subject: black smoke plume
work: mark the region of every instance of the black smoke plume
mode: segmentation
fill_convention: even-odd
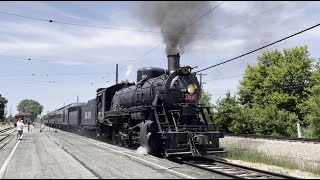
[[[206,23],[200,20],[188,27],[187,26],[189,25],[211,8],[210,2],[204,1],[169,1],[159,2],[155,1],[153,2],[143,2],[142,8],[139,13],[143,22],[151,26],[155,26],[160,27],[162,34],[163,39],[166,45],[166,53],[167,55],[179,53],[183,53],[188,46],[195,38],[199,34],[195,34],[202,32],[202,28]]]

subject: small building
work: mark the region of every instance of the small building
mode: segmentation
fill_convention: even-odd
[[[30,113],[19,113],[15,115],[13,119],[14,126],[16,126],[16,124],[20,117],[22,119],[24,124],[28,124],[29,122],[32,123],[33,115]]]

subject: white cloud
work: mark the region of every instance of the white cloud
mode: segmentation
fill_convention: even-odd
[[[94,58],[100,57],[101,60],[106,60],[110,59],[117,60],[117,59],[128,60],[132,59],[132,55],[122,52],[134,52],[134,49],[154,46],[156,43],[161,41],[161,38],[147,33],[138,33],[126,31],[114,31],[90,28],[77,31],[78,28],[73,29],[69,28],[62,30],[51,25],[45,25],[38,23],[32,26],[26,23],[19,23],[21,24],[6,22],[2,22],[6,28],[0,29],[2,35],[9,34],[6,41],[0,42],[0,48],[3,54],[14,56],[24,56],[22,57],[30,56],[36,59],[45,59],[41,57],[47,57],[59,55],[61,57],[67,57],[73,54],[73,60],[76,57],[82,57],[90,55]],[[119,47],[117,52],[114,51],[114,47]],[[109,48],[111,52],[107,52]],[[98,59],[92,59],[93,61]]]
[[[1,57],[2,74],[27,73],[64,73],[103,72],[110,73],[114,72],[115,63],[119,63],[121,68],[129,62],[143,55],[162,41],[161,34],[110,30],[62,25],[24,19],[16,17],[0,15],[0,53],[9,55],[35,58],[39,59],[58,60],[52,64],[47,62],[28,64],[9,58]],[[200,66],[197,70],[242,54],[270,42],[317,23],[317,18],[320,14],[320,3],[314,2],[295,2],[257,17],[245,22],[241,22],[242,20],[287,2],[226,2],[215,10],[198,23],[209,23],[201,32],[209,32],[231,24],[239,23],[215,33],[211,36],[193,43],[186,53],[182,55],[181,63],[185,65]],[[109,2],[87,2],[83,4],[75,2],[4,2],[0,10],[44,19],[51,18],[65,22],[73,22],[81,24],[103,25],[113,27],[129,29],[144,29],[143,24],[133,14],[135,6],[128,6],[124,9],[126,2],[121,2],[123,6],[117,6],[117,2],[111,3],[116,8],[110,11]],[[94,97],[96,88],[114,84],[114,74],[107,79],[102,79],[97,75],[90,80],[85,78],[74,76],[70,78],[66,76],[47,78],[52,80],[75,83],[35,83],[30,86],[27,82],[11,81],[3,81],[0,90],[9,100],[8,106],[16,106],[18,102],[24,98],[31,98],[38,99],[45,107],[45,111],[54,109],[62,105],[64,100],[79,95],[84,101]],[[204,72],[209,75],[203,80],[238,75],[243,73],[248,63],[253,63],[260,51],[251,55],[209,70]],[[310,49],[311,56],[320,56],[317,43],[320,39],[319,29],[317,28],[280,43],[269,48],[291,48],[296,45],[307,44]],[[135,81],[136,77],[136,69],[145,66],[166,67],[167,63],[163,45],[159,47],[136,62],[128,78]],[[203,87],[213,94],[224,94],[228,90],[235,91],[239,83],[240,77],[207,82]],[[108,64],[101,62],[90,63],[84,62],[66,62],[69,61],[91,61],[99,60],[108,62]],[[120,73],[120,82],[126,75],[125,68]],[[23,93],[19,93],[18,86],[24,86]],[[27,80],[38,82],[46,79],[31,79]],[[110,79],[109,84],[103,83]],[[68,6],[73,8],[66,11]],[[207,29],[213,25],[214,29]],[[91,5],[86,8],[86,3]],[[213,2],[213,6],[219,3]],[[218,98],[218,95],[212,98]]]
[[[198,49],[212,49],[212,48],[217,50],[229,48],[236,48],[238,46],[244,45],[244,44],[246,41],[242,39],[232,39],[228,40],[216,40],[211,42],[205,41],[201,41],[194,45],[193,48]]]

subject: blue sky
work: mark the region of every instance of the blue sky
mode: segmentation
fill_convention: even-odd
[[[96,89],[109,86],[115,84],[115,64],[119,63],[120,71],[119,80],[136,81],[136,69],[145,66],[153,66],[166,68],[167,64],[164,44],[137,61],[130,63],[162,42],[161,33],[151,33],[64,25],[7,15],[0,13],[0,93],[9,101],[7,105],[9,111],[12,106],[12,114],[17,113],[16,107],[22,99],[35,99],[44,106],[43,114],[66,104],[74,102],[78,95],[81,102],[85,102],[95,97]],[[181,65],[197,66],[201,69],[239,55],[319,23],[320,11],[320,2],[302,2],[272,1],[238,2],[226,1],[222,5],[200,20],[194,25],[204,25],[200,33],[211,32],[226,26],[233,25],[213,33],[210,37],[200,38],[204,35],[197,36],[195,40],[181,56]],[[105,2],[99,1],[93,2],[87,1],[71,2],[37,2],[9,1],[0,3],[0,12],[16,14],[36,18],[53,20],[62,22],[100,26],[122,29],[160,31],[160,29],[146,24],[141,17],[144,11],[140,2]],[[264,51],[276,49],[291,48],[300,45],[308,45],[311,57],[320,58],[319,44],[320,36],[319,27],[260,51],[234,61],[203,72],[207,74],[203,79],[206,83],[203,88],[213,95],[213,102],[224,95],[227,90],[235,92],[242,77],[224,78],[243,74],[247,65],[254,65],[258,56]],[[204,13],[222,1],[212,1],[207,10],[202,10]],[[252,18],[244,22],[248,17]],[[268,10],[268,12],[257,15]]]

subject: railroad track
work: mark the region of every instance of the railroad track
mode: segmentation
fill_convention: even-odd
[[[241,137],[245,138],[249,138],[258,139],[256,138],[265,139],[273,140],[286,141],[298,142],[309,143],[316,143],[314,144],[320,143],[320,139],[315,139],[301,138],[280,137],[282,136],[279,137],[266,135],[259,135],[243,134],[237,134],[229,133],[225,133],[226,136]]]
[[[10,142],[13,138],[14,137],[13,132],[9,133],[4,134],[6,133],[4,132],[7,132],[15,128],[13,127],[10,127],[0,130],[0,150]]]
[[[7,127],[9,128],[5,128],[1,130],[0,129],[0,134],[3,133],[4,133],[14,128],[15,127]]]
[[[299,179],[299,178],[267,171],[259,169],[244,166],[220,160],[207,157],[195,157],[193,158],[178,158],[174,161],[178,161],[180,163],[185,164],[205,170],[218,174],[229,177],[239,179]]]

